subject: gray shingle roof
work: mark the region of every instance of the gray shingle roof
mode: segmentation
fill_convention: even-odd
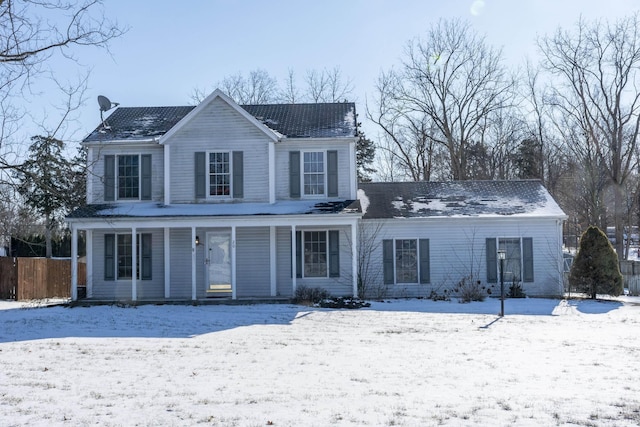
[[[565,217],[565,214],[538,180],[517,180],[515,181],[474,181],[366,183],[359,184],[360,189],[358,197],[361,201],[364,218],[414,218],[468,216],[503,216],[520,215]]]
[[[244,109],[268,127],[290,138],[343,137],[351,137],[356,136],[356,122],[355,103],[343,103],[292,104],[245,105],[241,105]]]
[[[95,142],[115,140],[132,140],[130,141],[142,140],[162,136],[190,112],[195,107],[191,106],[175,106],[173,107],[119,107],[105,120],[106,128],[101,123],[94,131],[85,138],[84,142]]]
[[[271,129],[289,138],[334,137],[352,137],[356,135],[356,116],[354,103],[320,103],[316,104],[285,104],[247,105],[241,106],[258,120]],[[84,142],[94,142],[118,140],[123,141],[136,141],[160,137],[167,132],[196,107],[190,106],[179,106],[175,107],[119,107],[105,120],[107,128],[100,123],[98,127],[85,138]]]

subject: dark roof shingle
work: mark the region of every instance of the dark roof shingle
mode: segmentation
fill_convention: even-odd
[[[286,104],[245,105],[241,107],[269,128],[289,138],[351,137],[356,136],[356,122],[355,103]],[[196,107],[192,106],[177,106],[175,107],[118,107],[105,121],[106,126],[100,125],[83,140],[86,142],[117,141],[136,141],[160,137],[167,132]]]
[[[520,214],[561,216],[565,215],[539,180],[520,180],[510,181],[502,180],[500,181],[471,181],[366,183],[359,184],[359,193],[365,218],[413,218],[467,216],[507,216]]]

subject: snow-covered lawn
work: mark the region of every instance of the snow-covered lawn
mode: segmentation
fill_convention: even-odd
[[[506,316],[498,319],[499,300],[467,304],[413,300],[373,303],[370,309],[352,311],[316,309],[291,305],[202,306],[116,306],[24,308],[18,303],[0,301],[0,425],[121,425],[326,426],[330,425],[411,426],[446,425],[638,425],[640,421],[640,303],[639,298],[625,297],[612,301],[506,300]]]

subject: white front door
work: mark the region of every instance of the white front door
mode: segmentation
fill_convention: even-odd
[[[207,233],[207,242],[206,263],[208,266],[207,271],[206,290],[207,296],[232,297],[231,272],[231,233],[226,231],[212,232]]]

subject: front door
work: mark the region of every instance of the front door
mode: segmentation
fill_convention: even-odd
[[[211,232],[207,233],[207,249],[205,262],[208,266],[207,270],[206,291],[207,296],[218,297],[232,297],[231,272],[231,236],[229,232],[222,231],[220,232]]]

